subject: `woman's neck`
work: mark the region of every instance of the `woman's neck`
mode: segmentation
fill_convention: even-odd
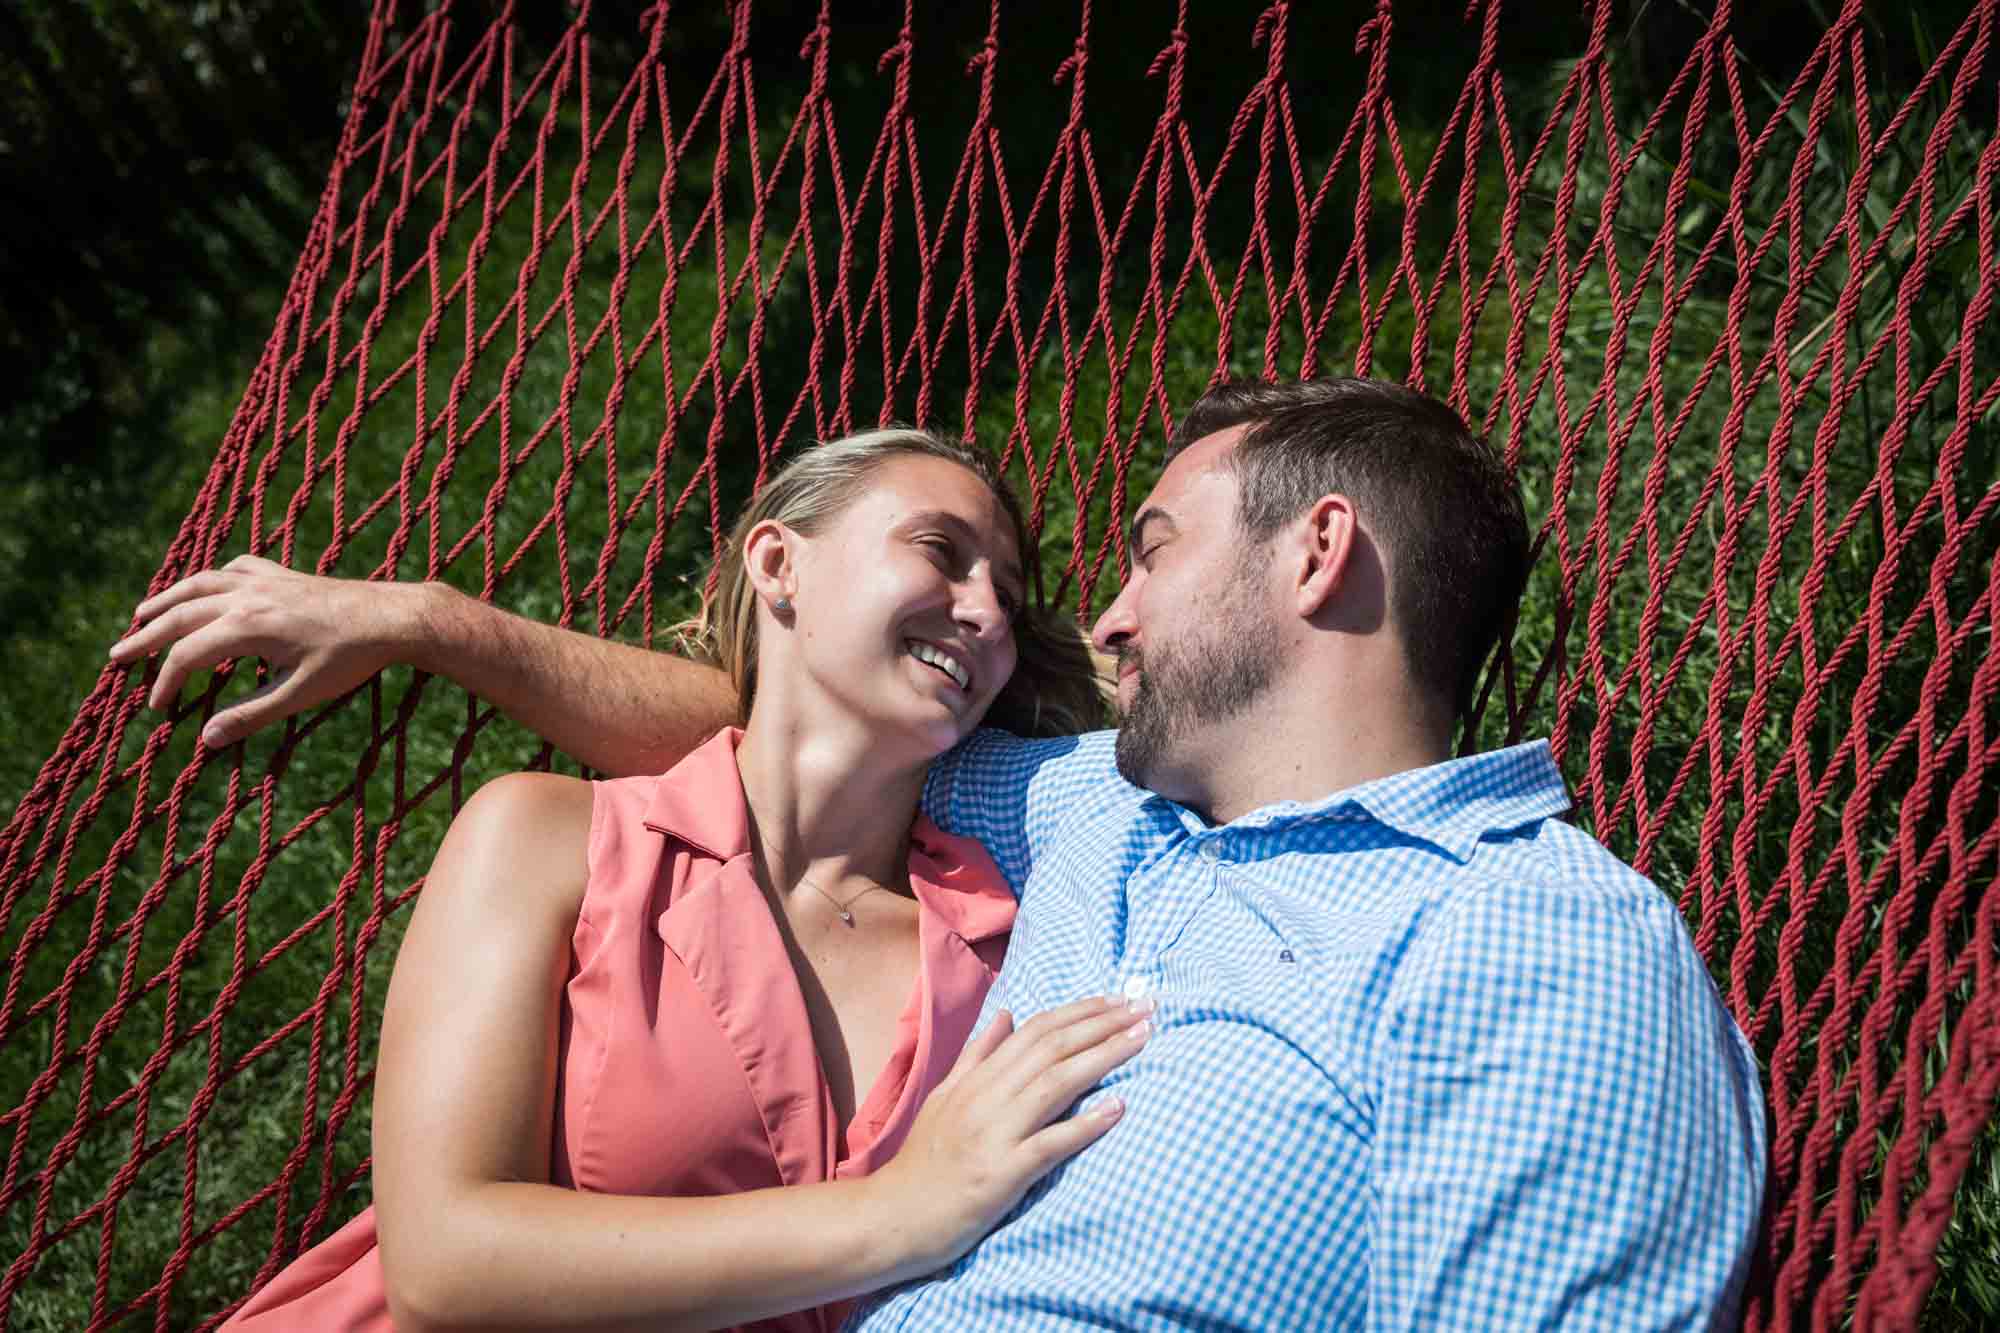
[[[805,876],[824,887],[858,877],[899,891],[906,878],[908,832],[916,812],[926,768],[922,763],[896,763],[885,757],[884,738],[860,724],[822,717],[808,724],[802,710],[760,694],[737,750],[737,765],[752,817],[754,842],[767,875],[780,892]]]

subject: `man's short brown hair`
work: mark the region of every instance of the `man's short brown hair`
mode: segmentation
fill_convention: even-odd
[[[1446,404],[1398,384],[1361,378],[1334,377],[1282,383],[1248,380],[1223,381],[1209,390],[1177,424],[1167,458],[1219,431],[1250,424],[1229,458],[1239,484],[1238,522],[1249,542],[1262,542],[1324,495],[1340,492],[1353,500],[1363,524],[1384,549],[1390,569],[1389,612],[1401,635],[1413,678],[1463,713],[1468,712],[1481,668],[1514,617],[1526,581],[1530,543],[1519,488],[1500,458]]]

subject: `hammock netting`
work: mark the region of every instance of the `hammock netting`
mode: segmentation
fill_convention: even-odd
[[[1791,35],[1792,65],[1767,67],[1740,7],[1542,7],[1477,0],[1463,13],[1389,4],[1336,21],[1306,5],[1038,8],[856,14],[737,5],[533,14],[378,0],[334,161],[267,345],[152,588],[250,551],[319,573],[444,581],[529,615],[649,644],[692,606],[722,523],[789,445],[893,419],[929,424],[1000,450],[1031,501],[1049,583],[1080,614],[1108,600],[1125,555],[1118,519],[1150,483],[1174,416],[1219,374],[1378,373],[1443,396],[1506,451],[1538,531],[1535,574],[1519,627],[1488,673],[1465,745],[1549,734],[1585,827],[1675,895],[1726,1000],[1764,1061],[1773,1139],[1769,1197],[1746,1306],[1752,1328],[1914,1323],[1945,1265],[1991,1260],[1954,1249],[1954,1199],[1992,1148],[2000,1059],[1996,772],[2000,764],[2000,469],[1994,0],[1981,0],[1934,31],[1848,3]],[[18,1327],[210,1327],[290,1258],[366,1205],[369,1097],[380,1003],[408,904],[462,795],[497,771],[572,764],[446,681],[394,667],[351,695],[223,751],[199,744],[200,722],[262,674],[251,660],[203,677],[168,716],[142,707],[152,668],[104,671],[0,836],[3,1323]]]

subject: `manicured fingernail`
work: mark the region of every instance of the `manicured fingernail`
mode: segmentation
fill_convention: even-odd
[[[1135,1043],[1142,1043],[1151,1035],[1154,1029],[1154,1025],[1151,1020],[1143,1020],[1127,1030],[1128,1039]]]
[[[1157,1002],[1155,998],[1148,996],[1131,999],[1126,1002],[1128,1008],[1134,1013],[1145,1014],[1153,1012],[1157,1006]]]
[[[1125,1108],[1122,1100],[1116,1097],[1108,1097],[1093,1108],[1091,1114],[1101,1119],[1112,1120],[1121,1116]]]
[[[212,748],[221,748],[225,741],[225,737],[222,729],[219,725],[212,723],[203,728],[201,735],[202,742]]]

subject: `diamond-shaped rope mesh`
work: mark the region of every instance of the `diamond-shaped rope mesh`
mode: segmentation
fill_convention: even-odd
[[[719,526],[786,445],[893,418],[931,424],[1001,449],[1032,500],[1046,572],[1079,612],[1106,599],[1124,556],[1117,518],[1149,483],[1173,418],[1216,374],[1389,374],[1443,396],[1506,450],[1540,532],[1535,578],[1513,644],[1491,671],[1467,745],[1549,733],[1586,827],[1673,893],[1763,1061],[1773,1120],[1772,1190],[1747,1312],[1755,1328],[1914,1319],[2000,1083],[1997,857],[2000,488],[1993,0],[1934,32],[1850,0],[1786,68],[1767,67],[1737,7],[1473,4],[1460,21],[1383,4],[1358,28],[1297,3],[1051,19],[1046,7],[878,18],[699,6],[559,18],[378,1],[337,157],[265,351],[153,587],[249,550],[323,573],[444,580],[532,615],[647,643],[690,607]],[[141,672],[105,671],[1,836],[1,1323],[206,1325],[363,1204],[375,1022],[405,910],[453,807],[477,780],[555,756],[447,684],[393,669],[352,696],[224,752],[198,744],[199,720],[253,683],[243,664],[166,719],[144,712]]]

